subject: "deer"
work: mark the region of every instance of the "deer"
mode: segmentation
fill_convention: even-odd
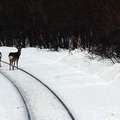
[[[0,66],[1,68],[1,63],[2,53],[0,51]]]
[[[10,62],[9,66],[9,70],[11,70],[11,66],[13,71],[14,70],[15,64],[16,62],[16,66],[18,70],[18,61],[21,54],[21,49],[23,48],[19,47],[16,47],[18,51],[16,52],[10,52],[8,58],[9,56],[9,62]]]

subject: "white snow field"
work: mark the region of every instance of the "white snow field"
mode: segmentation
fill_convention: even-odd
[[[26,120],[27,118],[26,114],[25,107],[21,98],[18,92],[15,87],[11,84],[12,83],[1,74],[0,75],[0,120]]]
[[[66,50],[60,50],[60,52],[52,52],[48,50],[43,49],[31,48],[23,48],[22,51],[19,62],[19,67],[22,68],[31,73],[42,81],[46,84],[53,90],[57,93],[57,94],[64,102],[68,107],[74,116],[76,120],[120,120],[120,63],[113,64],[108,60],[100,60],[100,57],[94,56],[95,57],[92,61],[86,56],[87,52],[81,52],[76,50],[72,51],[72,55]],[[63,108],[50,97],[51,93],[47,93],[44,88],[42,92],[42,87],[35,81],[26,77],[22,79],[18,79],[25,75],[16,69],[13,71],[9,71],[9,67],[2,63],[2,67],[0,69],[12,78],[14,78],[14,81],[25,94],[28,94],[27,99],[27,103],[31,104],[30,109],[36,110],[36,114],[35,112],[34,115],[35,120],[69,120],[70,118],[66,114]],[[8,57],[9,52],[17,51],[17,49],[12,47],[0,47],[0,51],[1,51],[3,55],[2,60],[8,62],[9,62]],[[51,113],[55,114],[56,119],[43,116],[41,116],[41,112],[48,113],[48,116],[52,116],[49,114]],[[41,111],[38,110],[37,105],[42,102],[43,104],[45,101],[45,105],[41,104]],[[0,109],[0,118],[2,114],[6,113]],[[44,96],[44,100],[40,98],[40,95]],[[5,101],[0,101],[0,106]],[[31,85],[32,91],[28,91]],[[37,93],[32,90],[40,90]],[[54,106],[54,102],[58,106],[58,107]],[[5,90],[2,86],[1,91]],[[34,93],[39,95],[35,97]],[[57,111],[51,111],[55,109],[56,107]],[[1,93],[1,97],[5,95]],[[53,105],[52,108],[48,105]],[[7,120],[14,120],[12,119],[4,119]],[[62,113],[58,115],[59,111]],[[13,91],[15,90],[11,90],[11,92]],[[31,96],[33,97],[31,100]],[[0,78],[1,80],[1,75]]]

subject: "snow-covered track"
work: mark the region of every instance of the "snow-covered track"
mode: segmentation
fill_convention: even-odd
[[[1,74],[7,79],[11,82],[18,92],[22,100],[25,107],[26,114],[27,116],[27,120],[32,120],[31,117],[27,104],[20,90],[19,89],[11,79],[1,71],[0,70],[0,74]]]
[[[17,69],[27,74],[39,82],[46,88],[55,96],[65,109],[72,120],[76,120],[75,119],[73,115],[69,109],[65,104],[55,92],[48,86],[36,77],[30,73],[25,70],[21,69],[23,68],[19,68]],[[2,62],[9,65],[10,64],[4,61],[0,61]],[[16,66],[15,67],[16,69]]]

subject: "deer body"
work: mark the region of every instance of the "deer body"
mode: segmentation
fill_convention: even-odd
[[[1,63],[2,53],[0,51],[0,66],[1,68]]]
[[[10,63],[9,68],[11,71],[11,66],[14,71],[15,62],[16,62],[17,70],[18,68],[18,61],[21,54],[21,48],[16,48],[19,50],[17,52],[13,52],[9,53],[9,59]]]

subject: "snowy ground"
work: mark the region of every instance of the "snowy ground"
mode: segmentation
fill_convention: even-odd
[[[71,111],[75,117],[76,120],[120,120],[120,64],[116,63],[113,66],[109,60],[98,60],[101,58],[96,57],[95,59],[91,60],[87,58],[85,53],[81,52],[73,51],[73,55],[68,54],[68,51],[64,51],[62,50],[59,52],[51,52],[47,50],[42,50],[34,48],[23,48],[19,63],[19,67],[20,67],[26,70],[34,75],[45,83],[56,92],[58,96],[62,99]],[[2,60],[8,62],[8,53],[11,51],[16,51],[16,49],[15,48],[5,47],[1,47],[0,50],[3,54],[3,56]],[[13,76],[17,74],[19,74],[17,70],[13,71],[9,71],[7,65],[6,67],[3,63],[2,65],[2,69],[1,67],[0,70],[2,70],[8,74]],[[0,113],[5,114],[3,113],[5,112],[0,109]],[[52,120],[54,119],[45,118],[45,120]],[[20,82],[19,82],[14,81],[19,84],[20,86]],[[1,103],[0,104],[3,104],[3,101],[0,101]],[[22,90],[22,83],[20,87]],[[2,80],[2,77],[0,77],[0,80]],[[66,118],[66,116],[64,120],[68,120]],[[1,95],[3,94],[0,91]],[[23,84],[24,86],[24,82],[23,80]],[[42,106],[43,108],[44,110],[44,106]],[[62,108],[59,109],[62,110]],[[61,120],[63,120],[62,117]],[[3,88],[2,86],[1,89]]]
[[[19,94],[16,89],[5,77],[0,74],[0,120],[18,120],[18,119],[22,120],[26,120],[27,116],[26,117],[26,112],[24,108],[24,106],[22,102],[22,100],[19,95]]]

